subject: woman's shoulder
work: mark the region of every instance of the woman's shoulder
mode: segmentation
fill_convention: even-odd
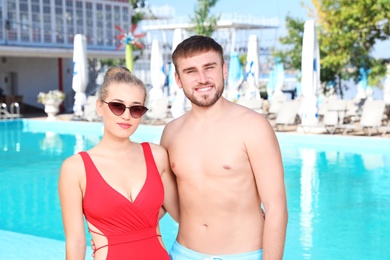
[[[168,165],[168,154],[165,148],[162,146],[158,144],[153,143],[149,143],[151,148],[151,149],[154,159],[155,162],[160,171]]]
[[[149,144],[152,151],[152,152],[155,156],[161,154],[163,155],[167,153],[165,148],[162,146],[158,144],[149,142],[147,143]]]
[[[65,159],[62,164],[61,170],[72,170],[77,169],[83,165],[82,157],[81,157],[80,153],[77,153]]]

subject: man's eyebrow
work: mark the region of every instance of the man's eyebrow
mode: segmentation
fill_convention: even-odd
[[[202,66],[202,67],[206,67],[213,66],[217,65],[217,62],[209,62],[211,63],[207,63],[203,65]],[[192,66],[192,67],[185,68],[181,71],[183,72],[186,72],[196,69],[196,67]]]
[[[185,68],[181,71],[183,72],[187,72],[191,70],[194,70],[196,68],[193,66],[191,67]]]
[[[211,63],[207,63],[202,66],[204,67],[209,67],[207,66],[217,65],[217,62],[209,62]]]

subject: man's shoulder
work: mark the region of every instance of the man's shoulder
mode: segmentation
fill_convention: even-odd
[[[174,142],[175,137],[178,134],[179,130],[184,123],[184,121],[182,117],[181,117],[171,120],[169,123],[168,122],[164,128],[161,139],[161,143],[166,149],[168,145],[168,143]]]
[[[232,102],[230,111],[228,113],[233,117],[238,120],[243,121],[254,122],[258,122],[265,123],[269,121],[260,113],[250,108],[245,107],[235,103],[233,103]]]
[[[178,128],[182,125],[183,125],[185,118],[184,120],[184,116],[180,116],[180,117],[174,119],[167,123],[164,129],[164,132],[171,131],[174,129]]]

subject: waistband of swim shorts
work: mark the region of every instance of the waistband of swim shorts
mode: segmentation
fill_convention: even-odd
[[[171,256],[176,256],[171,258],[173,259],[200,260],[258,260],[262,259],[262,249],[250,252],[243,253],[241,254],[219,255],[209,255],[200,253],[187,248],[181,245],[176,241],[175,241],[172,246],[171,251]]]

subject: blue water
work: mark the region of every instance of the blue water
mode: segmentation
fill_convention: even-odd
[[[390,250],[388,246],[390,239],[390,139],[371,137],[353,137],[305,135],[278,133],[285,170],[285,180],[288,200],[289,218],[284,259],[390,259]],[[64,237],[57,191],[59,167],[64,159],[78,151],[88,149],[98,142],[102,133],[102,123],[62,122],[49,122],[34,120],[0,121],[0,230],[29,235],[39,238],[46,238],[63,241]],[[163,126],[141,126],[134,137],[134,141],[150,141],[158,144]],[[165,244],[169,248],[175,237],[178,228],[167,215],[162,221],[161,227]],[[2,255],[0,250],[0,259],[11,259],[6,255]]]

